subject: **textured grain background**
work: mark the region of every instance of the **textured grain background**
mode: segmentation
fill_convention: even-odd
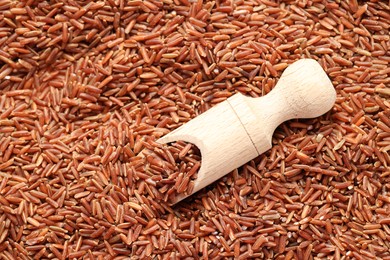
[[[204,1],[179,0],[33,1],[0,0],[0,258],[5,259],[131,259],[248,259],[390,259],[390,119],[390,35],[390,5],[388,1],[324,0],[284,1],[256,0]],[[173,208],[156,199],[158,191],[151,172],[145,169],[145,161],[136,156],[145,146],[237,92],[254,97],[265,95],[273,88],[284,68],[299,58],[315,58],[329,75],[337,91],[337,101],[332,111],[318,119],[291,121],[283,124],[274,132],[273,149]]]

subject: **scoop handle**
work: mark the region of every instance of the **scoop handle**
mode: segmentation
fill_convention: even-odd
[[[312,59],[301,59],[290,65],[283,73],[274,89],[266,95],[260,98],[245,97],[240,94],[234,96],[228,99],[229,104],[230,103],[250,137],[259,155],[269,149],[269,145],[264,145],[264,138],[270,142],[274,131],[278,125],[285,121],[296,118],[312,118],[320,116],[330,110],[334,104],[336,99],[336,92],[330,80],[318,62]]]

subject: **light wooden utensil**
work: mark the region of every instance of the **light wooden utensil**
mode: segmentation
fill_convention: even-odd
[[[271,148],[271,139],[274,131],[278,125],[287,120],[297,118],[312,118],[320,116],[330,110],[335,103],[336,93],[331,82],[322,68],[314,59],[302,59],[292,64],[285,70],[274,89],[268,94],[259,98],[246,97],[241,94],[236,94],[168,134],[159,139],[158,142],[165,143],[181,140],[195,144],[200,149],[202,160],[197,179],[194,180],[194,188],[192,193],[196,192],[249,161]],[[176,198],[175,204],[192,194],[182,194]]]

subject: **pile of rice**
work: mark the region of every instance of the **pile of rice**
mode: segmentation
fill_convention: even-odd
[[[390,33],[390,5],[388,1],[327,0],[282,1],[260,0],[181,0],[27,1],[0,0],[0,259],[234,259],[390,259]],[[274,133],[272,149],[186,200],[173,207],[158,198],[156,191],[166,192],[153,178],[153,171],[145,171],[148,162],[137,155],[159,138],[236,93],[259,97],[270,92],[286,67],[300,58],[316,59],[329,76],[337,92],[337,101],[332,110],[320,118],[285,122]]]

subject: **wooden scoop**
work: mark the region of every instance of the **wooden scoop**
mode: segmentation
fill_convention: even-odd
[[[196,192],[263,153],[272,147],[271,142],[273,133],[277,126],[287,120],[295,118],[312,118],[320,116],[330,110],[335,103],[336,93],[331,82],[322,68],[314,59],[302,59],[292,64],[285,70],[274,89],[268,94],[259,98],[246,97],[241,94],[236,94],[225,101],[217,105],[175,130],[159,139],[158,142],[165,143],[181,140],[195,144],[200,150],[202,158],[202,163],[198,173],[198,177],[194,181],[194,188],[192,194]],[[176,203],[189,196],[189,194],[177,196]]]

